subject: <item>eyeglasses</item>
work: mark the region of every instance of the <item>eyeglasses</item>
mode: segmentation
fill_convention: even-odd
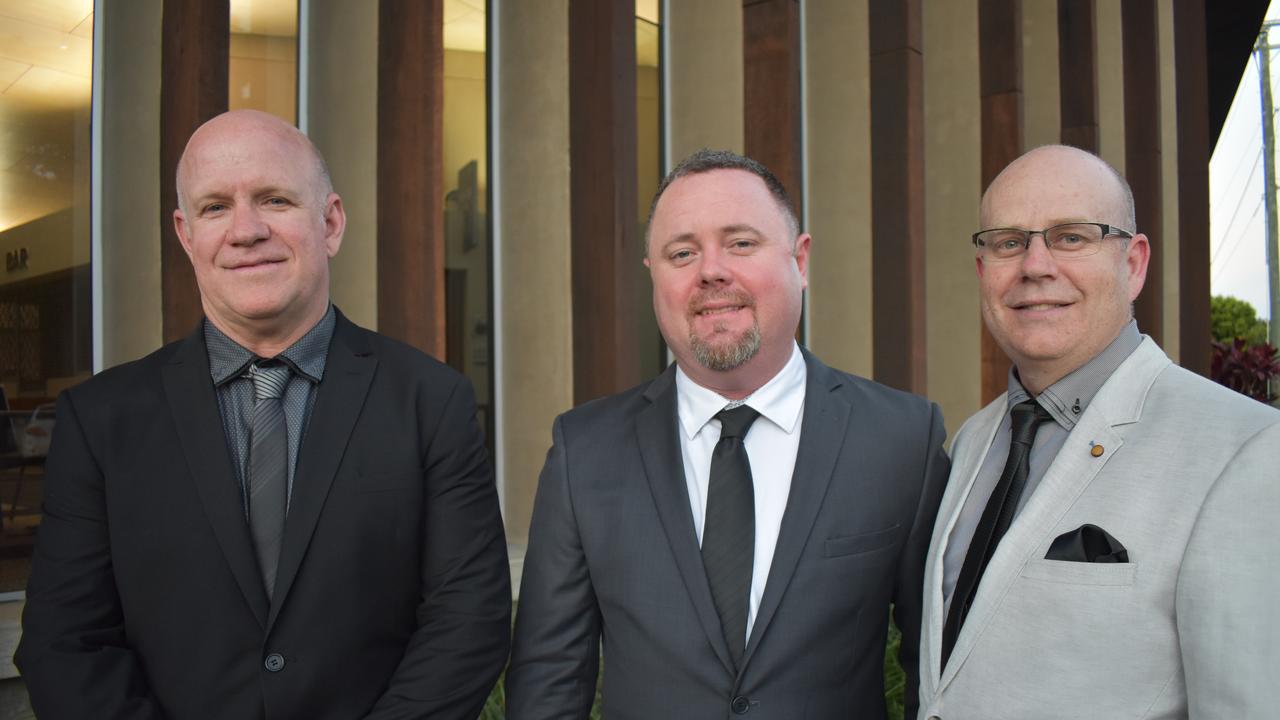
[[[972,240],[981,258],[998,261],[1014,259],[1029,250],[1032,235],[1041,234],[1047,248],[1056,259],[1063,259],[1089,256],[1097,252],[1103,239],[1107,237],[1133,238],[1133,233],[1107,224],[1078,222],[1058,225],[1042,230],[1026,230],[1018,228],[999,228],[983,230],[973,234]]]

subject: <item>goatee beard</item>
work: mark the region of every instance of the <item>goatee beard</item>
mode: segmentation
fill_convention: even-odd
[[[723,372],[734,370],[753,358],[760,349],[761,337],[758,322],[751,325],[736,341],[727,345],[715,346],[705,342],[691,330],[689,338],[694,358],[700,365],[712,371]],[[723,330],[719,327],[715,327],[717,333]]]

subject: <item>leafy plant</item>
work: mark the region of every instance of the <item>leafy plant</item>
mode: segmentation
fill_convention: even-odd
[[[889,626],[884,661],[884,686],[888,720],[903,720],[904,710],[905,674],[897,658],[901,639],[901,633],[892,621]]]
[[[1228,343],[1214,341],[1211,374],[1213,379],[1223,385],[1262,402],[1269,402],[1275,398],[1270,391],[1274,379],[1280,376],[1280,358],[1275,347],[1266,342],[1250,346],[1244,338],[1237,338]]]
[[[1258,318],[1255,308],[1248,302],[1229,296],[1212,296],[1210,306],[1212,339],[1217,342],[1229,344],[1238,338],[1243,338],[1248,346],[1262,344],[1267,341],[1267,324]]]

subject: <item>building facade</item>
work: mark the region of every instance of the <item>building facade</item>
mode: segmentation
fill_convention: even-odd
[[[652,315],[642,247],[649,200],[665,169],[702,146],[743,151],[772,167],[796,198],[804,227],[815,239],[801,340],[832,365],[928,396],[940,404],[951,430],[1003,389],[1008,363],[981,326],[971,243],[982,189],[1008,160],[1037,144],[1064,142],[1095,151],[1126,174],[1135,190],[1139,230],[1152,237],[1153,263],[1137,311],[1139,325],[1183,365],[1204,374],[1209,365],[1208,158],[1225,106],[1215,68],[1242,68],[1266,4],[1207,11],[1203,0],[543,0],[57,0],[39,4],[0,0],[0,156],[7,157],[0,202],[0,244],[8,261],[0,285],[0,373],[15,431],[63,387],[101,369],[137,358],[192,331],[200,316],[194,279],[172,229],[174,166],[188,136],[199,123],[228,108],[256,106],[303,127],[325,155],[350,219],[343,248],[332,264],[332,299],[352,320],[418,346],[464,371],[475,385],[494,458],[516,572],[553,418],[578,403],[626,388],[660,371],[668,361]],[[5,504],[4,589],[20,591],[38,512],[40,467],[32,465]]]

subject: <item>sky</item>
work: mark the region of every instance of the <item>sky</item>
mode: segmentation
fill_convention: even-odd
[[[1262,318],[1269,317],[1266,253],[1266,233],[1262,155],[1261,88],[1255,55],[1249,60],[1210,162],[1210,266],[1211,292],[1215,295],[1230,295],[1250,302]],[[1271,51],[1271,83],[1273,90],[1273,109],[1280,109],[1280,48]],[[1267,20],[1280,19],[1280,2],[1272,0],[1267,12]],[[1280,47],[1280,28],[1272,30],[1271,42]]]

